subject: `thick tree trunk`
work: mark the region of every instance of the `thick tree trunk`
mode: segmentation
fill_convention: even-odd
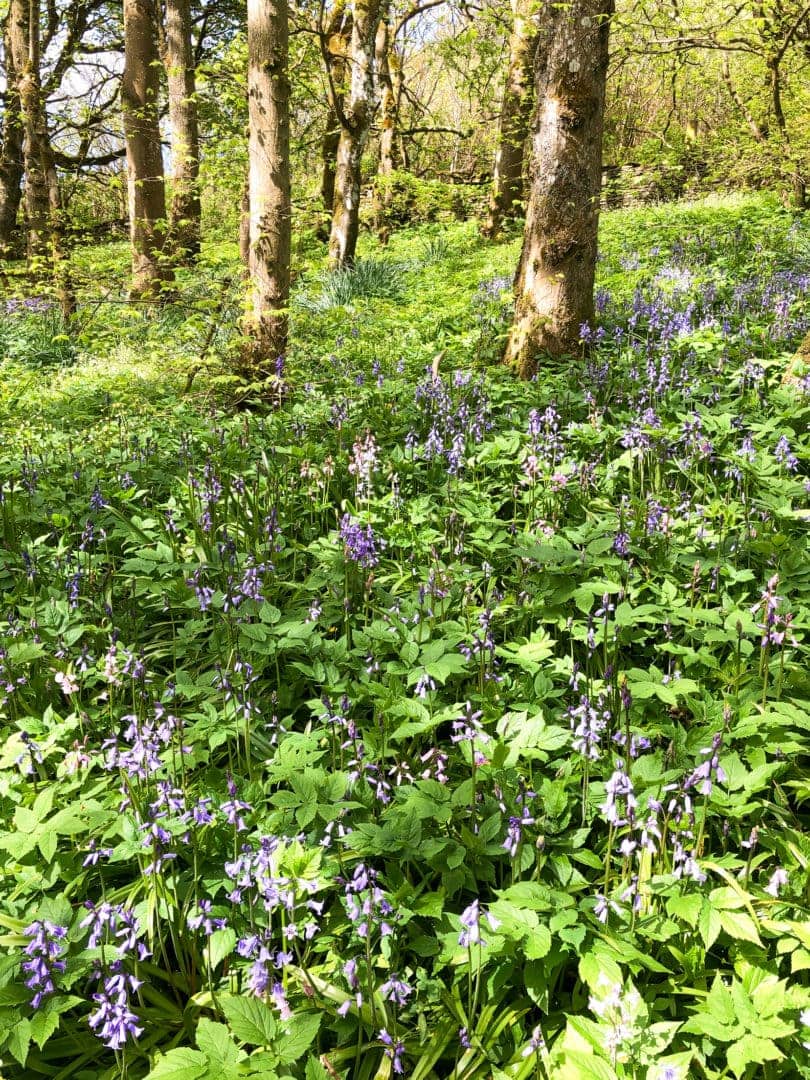
[[[580,327],[593,318],[593,290],[595,273],[609,23],[614,7],[614,0],[574,0],[563,7],[550,0],[543,0],[539,14],[541,32],[536,54],[536,105],[530,178],[531,184],[523,248],[515,282],[516,312],[505,353],[505,361],[515,366],[522,377],[529,377],[536,371],[538,354],[544,351],[556,356],[575,352],[580,342]]]
[[[125,61],[122,85],[122,101],[128,177],[128,201],[132,255],[132,277],[130,296],[136,299],[161,297],[172,282],[173,274],[164,253],[166,237],[166,203],[158,108],[159,79],[156,12],[153,0],[124,0]]]
[[[388,20],[383,18],[379,27],[375,46],[378,77],[381,90],[380,152],[378,176],[382,179],[375,189],[375,224],[381,243],[387,243],[390,235],[390,209],[392,198],[391,178],[397,164],[397,126],[398,104],[392,76],[392,68],[396,69],[399,61],[393,48]]]
[[[166,47],[165,62],[167,79],[172,155],[172,199],[170,217],[170,237],[176,260],[180,262],[192,262],[199,253],[201,234],[201,211],[199,185],[199,131],[197,109],[195,71],[191,34],[190,0],[166,0]]]
[[[273,375],[277,359],[283,358],[287,348],[290,274],[291,224],[289,149],[290,134],[288,53],[289,39],[287,0],[248,0],[248,83],[249,129],[250,244],[249,263],[251,291],[250,308],[245,324],[244,362],[253,375]]]
[[[537,0],[512,0],[513,23],[509,49],[509,61],[499,122],[498,141],[493,176],[493,186],[486,220],[482,230],[483,235],[493,238],[500,232],[503,222],[517,216],[523,207],[523,174],[524,148],[528,138],[532,107],[533,56],[537,41]]]
[[[9,11],[9,39],[17,84],[24,137],[24,160],[30,233],[29,252],[34,255],[48,255],[62,314],[67,321],[75,312],[76,305],[64,245],[64,219],[61,192],[48,127],[40,73],[40,42],[39,9],[37,2],[29,4],[22,0],[11,0]]]
[[[15,250],[15,237],[18,212],[22,200],[23,156],[24,133],[17,82],[17,76],[13,63],[10,27],[11,18],[7,18],[3,28],[6,91],[2,130],[0,134],[0,260],[9,258]]]
[[[329,246],[329,262],[332,269],[353,265],[359,231],[359,221],[362,157],[366,144],[374,108],[374,46],[384,0],[355,0],[354,6],[349,61],[352,69],[348,94],[338,114],[342,112],[335,181],[334,209]]]

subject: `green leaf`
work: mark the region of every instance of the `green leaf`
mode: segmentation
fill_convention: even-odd
[[[577,1051],[568,1051],[565,1056],[564,1062],[561,1068],[555,1073],[560,1080],[617,1080],[617,1074],[606,1060],[593,1055]]]
[[[595,950],[582,955],[579,964],[579,975],[583,982],[594,992],[609,986],[621,985],[623,981],[621,969],[613,959]]]
[[[329,1080],[329,1075],[324,1067],[318,1058],[310,1056],[307,1062],[305,1074],[305,1080]]]
[[[317,1036],[321,1021],[321,1013],[310,1012],[296,1015],[287,1023],[285,1031],[280,1035],[274,1048],[278,1055],[279,1061],[283,1064],[291,1064],[301,1058]]]
[[[5,1047],[21,1066],[25,1066],[28,1055],[32,1034],[30,1021],[25,1017],[16,1021],[7,1038]]]
[[[748,941],[761,947],[762,943],[756,925],[753,920],[748,914],[738,911],[720,911],[719,916],[720,924],[723,930],[735,939]]]
[[[700,914],[698,921],[698,930],[703,941],[706,952],[710,949],[716,940],[722,927],[719,914],[708,900],[704,899]]]
[[[208,962],[213,971],[223,960],[231,954],[236,942],[236,934],[233,929],[226,927],[213,932],[206,946],[206,954]]]
[[[237,1065],[246,1055],[234,1045],[226,1025],[214,1022],[206,1018],[202,1018],[197,1027],[195,1038],[199,1050],[205,1054],[212,1073],[223,1080],[230,1080],[230,1077],[237,1075]]]
[[[30,1019],[30,1026],[31,1036],[33,1040],[41,1050],[49,1038],[58,1029],[60,1020],[59,1013],[55,1011],[46,1012],[41,1009]]]
[[[741,1077],[749,1064],[759,1064],[769,1061],[781,1060],[784,1056],[774,1042],[769,1039],[760,1038],[747,1034],[728,1048],[727,1057],[729,1066],[737,1077]]]
[[[159,1056],[152,1070],[149,1074],[148,1080],[201,1080],[208,1072],[208,1064],[206,1056],[201,1052],[186,1048],[178,1048]]]
[[[272,1044],[277,1032],[277,1024],[273,1013],[268,1005],[256,998],[250,997],[238,997],[234,995],[224,995],[221,999],[221,1006],[232,1032],[240,1041],[257,1046],[268,1046]]]

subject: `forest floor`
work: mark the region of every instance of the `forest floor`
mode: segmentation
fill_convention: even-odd
[[[595,327],[586,328],[589,356],[543,365],[536,382],[519,384],[497,361],[509,321],[509,288],[520,240],[489,246],[469,223],[399,232],[384,251],[369,241],[353,274],[325,275],[320,251],[299,251],[291,354],[277,382],[278,409],[248,408],[228,371],[243,294],[235,247],[210,244],[171,307],[149,312],[125,304],[126,247],[80,248],[74,260],[83,295],[76,336],[66,337],[48,304],[19,298],[0,325],[0,692],[3,879],[0,884],[0,1051],[4,1078],[228,1080],[236,1076],[440,1080],[810,1076],[810,841],[806,833],[810,734],[810,557],[810,377],[783,378],[810,323],[810,224],[765,198],[609,212],[603,219]]]

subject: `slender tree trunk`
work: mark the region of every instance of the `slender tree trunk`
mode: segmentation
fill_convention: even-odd
[[[334,6],[326,32],[325,58],[327,63],[330,88],[326,123],[321,145],[321,199],[324,211],[324,218],[318,229],[318,239],[328,240],[334,211],[336,164],[341,128],[340,117],[345,99],[347,59],[352,23],[352,14],[346,7],[345,0],[340,0]]]
[[[201,234],[201,211],[199,185],[199,134],[196,93],[195,65],[192,47],[190,0],[166,0],[166,65],[172,153],[172,199],[170,215],[170,232],[171,242],[178,262],[191,262],[199,254]]]
[[[541,34],[536,54],[536,106],[530,178],[531,186],[522,252],[515,283],[516,311],[504,358],[525,378],[536,372],[538,354],[545,351],[555,356],[576,352],[581,338],[580,327],[593,318],[593,290],[595,273],[609,23],[614,7],[614,0],[574,0],[563,7],[552,0],[543,0],[540,15]]]
[[[390,210],[392,199],[392,177],[397,164],[397,143],[396,139],[398,106],[391,69],[397,67],[398,59],[393,47],[388,19],[380,21],[375,47],[379,82],[381,90],[380,155],[378,175],[380,180],[375,189],[375,221],[379,238],[382,243],[387,243],[390,235]]]
[[[239,239],[240,259],[242,263],[244,278],[249,277],[250,251],[250,180],[249,170],[245,177],[240,203],[240,216]]]
[[[362,157],[368,137],[374,107],[374,46],[384,0],[355,0],[354,7],[349,61],[351,66],[349,91],[342,108],[341,127],[336,167],[334,209],[329,246],[329,262],[333,269],[353,265],[359,231],[359,221]]]
[[[331,221],[334,210],[334,202],[336,167],[336,160],[340,137],[340,124],[334,109],[330,106],[328,110],[325,129],[321,143],[321,183],[320,187],[321,199],[324,211],[324,221],[319,225],[317,238],[328,241]]]
[[[769,56],[767,62],[769,73],[772,106],[783,148],[784,154],[790,166],[789,178],[791,186],[791,197],[793,206],[797,209],[804,210],[807,206],[807,193],[804,169],[794,152],[782,102],[782,94],[780,60],[778,56]]]
[[[534,50],[537,42],[537,14],[538,0],[512,0],[513,23],[509,49],[509,61],[499,122],[498,140],[493,177],[493,186],[486,220],[482,230],[483,235],[492,238],[500,232],[503,222],[517,216],[523,206],[523,174],[524,148],[528,138],[531,117]]]
[[[60,186],[48,129],[44,98],[41,85],[39,7],[37,0],[11,0],[9,15],[12,61],[17,77],[17,85],[24,136],[24,160],[27,190],[36,191],[37,203],[29,202],[29,225],[32,229],[29,251],[33,254],[49,256],[57,295],[64,318],[68,320],[75,312],[76,304],[64,246],[64,218]],[[37,216],[30,216],[34,209]]]
[[[155,0],[124,0],[125,61],[122,85],[122,101],[127,160],[129,217],[132,252],[132,277],[130,296],[136,299],[161,297],[174,279],[164,253],[166,237],[166,202],[158,108],[159,78]]]
[[[0,259],[8,258],[14,250],[18,211],[22,200],[23,156],[24,135],[16,73],[13,63],[10,26],[11,19],[7,17],[3,28],[6,90],[2,130],[0,134]]]
[[[244,365],[255,375],[272,376],[277,361],[284,356],[287,347],[290,276],[291,222],[289,144],[290,137],[288,52],[289,40],[287,0],[248,0],[248,62],[250,245],[249,263],[251,290],[250,310],[245,321]]]

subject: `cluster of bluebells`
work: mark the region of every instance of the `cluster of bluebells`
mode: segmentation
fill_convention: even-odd
[[[385,541],[376,535],[370,524],[364,526],[347,512],[340,521],[340,538],[343,543],[347,559],[364,569],[371,569],[378,565],[381,553],[385,547]]]
[[[54,980],[66,970],[66,962],[62,958],[66,949],[67,928],[46,920],[36,920],[24,929],[23,933],[29,940],[24,949],[25,959],[22,964],[26,988],[32,991],[31,1005],[33,1009],[38,1009],[46,997],[56,992],[56,984]]]
[[[458,476],[465,467],[467,450],[470,445],[479,445],[492,426],[490,403],[482,380],[474,382],[468,372],[456,371],[450,379],[445,379],[429,370],[426,378],[417,384],[414,397],[421,414],[421,430],[411,430],[406,439],[406,447],[426,461],[443,461],[448,475]]]

